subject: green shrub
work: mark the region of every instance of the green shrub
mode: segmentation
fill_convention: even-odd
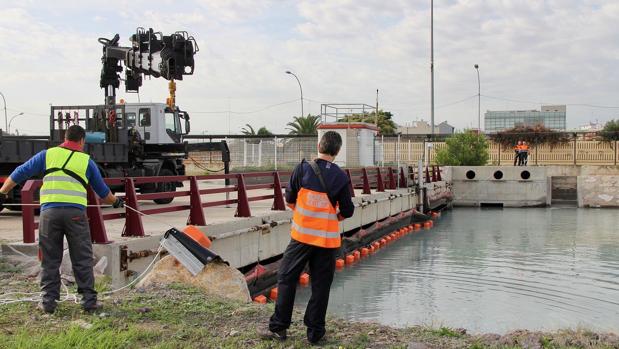
[[[488,143],[485,136],[471,131],[466,131],[462,133],[458,133],[447,139],[445,148],[438,151],[435,162],[439,165],[456,166],[483,166],[487,164],[489,159],[488,147]]]
[[[619,140],[619,120],[609,120],[605,125],[602,131],[600,131],[600,135],[603,140],[606,141],[610,142],[611,141],[615,141]]]

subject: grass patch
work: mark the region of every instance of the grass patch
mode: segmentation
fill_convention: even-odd
[[[0,257],[0,273],[7,273],[12,274],[17,273],[21,271],[21,268],[18,267],[8,262],[4,257]]]
[[[439,329],[431,331],[436,335],[442,337],[447,337],[458,338],[463,336],[463,334],[456,330],[446,327],[440,327]]]
[[[83,313],[78,304],[67,302],[60,304],[55,314],[45,315],[35,309],[35,304],[25,303],[0,306],[0,348],[82,348],[86,349],[113,348],[155,348],[160,349],[199,348],[307,348],[309,344],[304,337],[306,332],[300,311],[294,314],[288,340],[283,342],[258,339],[256,331],[257,326],[266,323],[273,310],[273,304],[262,305],[241,303],[204,295],[201,291],[181,285],[172,285],[166,288],[129,291],[100,298],[105,307],[100,313],[92,315]],[[423,343],[430,348],[458,349],[463,348],[521,348],[524,338],[532,336],[538,339],[544,348],[617,348],[611,340],[592,342],[596,334],[583,331],[562,331],[541,336],[536,333],[520,332],[492,340],[466,334],[459,330],[446,327],[432,328],[419,326],[397,329],[372,323],[357,323],[329,317],[327,321],[327,340],[321,344],[326,348],[407,348],[411,342]],[[5,289],[7,280],[18,278],[15,274],[0,273],[0,286]],[[98,281],[98,290],[107,289],[108,281]],[[36,288],[35,280],[30,280],[31,288]],[[580,345],[586,341],[595,345]],[[19,281],[25,288],[27,283]]]

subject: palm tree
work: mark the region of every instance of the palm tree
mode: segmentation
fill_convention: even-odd
[[[294,117],[294,121],[287,124],[290,130],[289,134],[294,135],[317,135],[317,129],[320,124],[320,115],[308,115],[304,117]]]
[[[252,126],[250,124],[246,124],[241,130],[241,133],[245,135],[256,135],[256,133]]]

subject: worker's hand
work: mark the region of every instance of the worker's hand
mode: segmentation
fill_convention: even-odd
[[[340,213],[337,213],[337,215],[338,221],[342,221],[346,219],[347,218],[343,217]]]
[[[115,208],[123,208],[125,206],[125,202],[122,199],[118,198],[117,198],[113,204],[112,206]]]

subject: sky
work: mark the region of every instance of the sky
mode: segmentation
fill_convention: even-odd
[[[287,0],[103,1],[14,1],[0,0],[0,90],[6,98],[9,117],[24,112],[12,122],[12,128],[28,134],[48,134],[50,105],[103,104],[104,92],[99,87],[101,47],[96,38],[120,35],[122,45],[129,46],[129,36],[139,27],[152,28],[167,34],[183,30],[196,37],[200,50],[197,54],[195,74],[177,82],[177,104],[192,116],[192,133],[220,134],[239,133],[243,125],[264,126],[275,133],[288,133],[286,124],[301,113],[300,91],[296,79],[284,72],[289,69],[298,76],[303,88],[305,113],[319,114],[323,103],[363,103],[374,105],[378,88],[379,108],[393,112],[397,124],[430,118],[430,0],[424,0]],[[478,118],[477,75],[474,65],[479,63],[482,119],[486,110],[539,109],[541,104],[567,104],[567,124],[570,129],[595,120],[602,122],[619,117],[619,0],[436,0],[434,9],[435,73],[435,123],[446,121],[459,129],[476,127]],[[168,86],[166,80],[145,78],[139,97],[142,101],[165,102]],[[138,95],[125,93],[122,85],[118,95],[129,102],[137,102]]]

